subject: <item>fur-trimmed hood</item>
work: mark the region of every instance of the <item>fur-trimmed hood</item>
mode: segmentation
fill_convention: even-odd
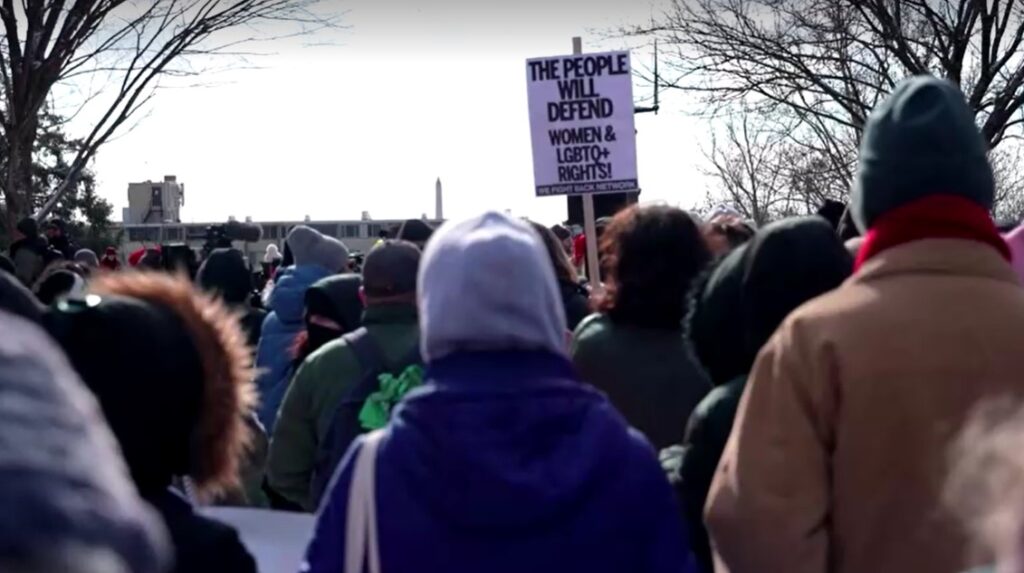
[[[255,404],[251,359],[237,317],[222,303],[201,292],[185,279],[160,273],[121,273],[102,276],[92,283],[89,298],[61,303],[49,322],[54,336],[61,341],[86,383],[98,397],[111,426],[121,442],[133,476],[143,493],[166,487],[172,476],[187,475],[193,479],[201,496],[208,497],[239,487],[239,464],[251,439],[243,417]]]

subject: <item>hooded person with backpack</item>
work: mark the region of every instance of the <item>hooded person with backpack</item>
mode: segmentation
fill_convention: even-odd
[[[334,434],[329,448],[343,453],[352,439],[365,430],[360,415],[369,397],[381,391],[381,374],[391,375],[390,380],[401,380],[406,369],[419,363],[419,331],[416,307],[416,280],[420,259],[420,250],[409,242],[388,240],[375,247],[366,257],[363,270],[362,290],[366,305],[361,328],[328,343],[308,357],[298,370],[283,401],[278,424],[273,431],[267,469],[267,484],[279,507],[313,511],[333,468],[324,468],[324,458],[341,457],[324,450],[328,436]]]
[[[649,445],[599,393],[577,379],[568,356],[564,312],[554,272],[539,236],[524,222],[493,212],[458,223],[448,223],[431,239],[420,272],[419,310],[422,321],[422,352],[427,365],[426,384],[405,397],[384,429],[359,438],[342,461],[322,506],[303,570],[312,573],[363,571],[364,557],[370,571],[401,573],[424,571],[510,573],[584,572],[689,572],[693,568],[670,488]]]
[[[262,372],[257,381],[257,387],[260,395],[259,418],[268,433],[272,433],[282,400],[293,374],[291,351],[295,338],[304,329],[305,296],[307,291],[314,283],[328,276],[345,272],[348,266],[349,251],[341,241],[324,235],[309,227],[300,225],[292,229],[286,240],[286,253],[290,254],[295,264],[280,269],[266,297],[266,308],[270,311],[264,322],[257,350],[257,366]]]
[[[362,276],[355,273],[328,277],[317,282],[306,292],[305,330],[297,336],[293,349],[296,369],[313,353],[327,343],[359,328],[361,324],[364,307],[361,295]]]

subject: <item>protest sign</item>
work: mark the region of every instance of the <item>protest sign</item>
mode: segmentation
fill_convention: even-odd
[[[202,509],[202,514],[227,524],[236,529],[240,539],[254,558],[261,573],[293,573],[299,570],[308,544],[312,536],[315,524],[315,516],[308,514],[249,508],[210,507]]]
[[[629,52],[621,51],[531,59],[527,61],[528,104],[530,117],[536,196],[605,193],[638,190],[631,69]]]

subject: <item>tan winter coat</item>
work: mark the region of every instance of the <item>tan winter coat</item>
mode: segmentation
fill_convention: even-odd
[[[1024,294],[1009,264],[990,246],[967,240],[927,239],[892,248],[874,257],[841,288],[794,311],[761,352],[740,405],[737,420],[709,495],[706,516],[716,550],[717,570],[738,573],[955,573],[973,565],[961,527],[944,509],[940,500],[948,462],[948,447],[974,406],[987,397],[1024,395]]]

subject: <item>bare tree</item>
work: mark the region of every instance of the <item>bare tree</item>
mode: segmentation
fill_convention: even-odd
[[[703,172],[717,182],[717,189],[710,191],[706,203],[712,204],[726,203],[759,226],[781,217],[813,213],[828,199],[842,198],[846,189],[837,187],[831,172],[832,166],[827,156],[799,145],[788,136],[792,126],[747,110],[725,118],[721,133],[712,131],[710,149],[703,152],[709,168]]]
[[[710,147],[704,154],[711,168],[704,172],[718,183],[717,201],[727,203],[759,226],[769,221],[778,210],[787,207],[792,198],[789,192],[789,170],[783,159],[788,154],[787,143],[778,130],[767,128],[765,124],[750,114],[742,114],[737,118],[728,119],[724,127],[724,138],[713,132]]]
[[[1024,150],[1018,142],[1014,141],[1005,143],[997,149],[990,152],[989,157],[993,169],[996,186],[996,191],[993,209],[993,214],[996,221],[1002,224],[1013,224],[1020,223],[1024,217],[1024,156]]]
[[[672,70],[667,85],[698,94],[711,114],[735,106],[754,109],[765,115],[781,114],[798,122],[787,134],[792,143],[815,157],[827,171],[830,187],[848,189],[854,170],[857,148],[868,113],[905,76],[928,73],[947,78],[963,90],[990,149],[1022,133],[1024,94],[1024,0],[674,0],[668,11],[649,25],[629,30],[631,34],[656,36],[661,47],[675,50],[668,67]]]
[[[0,151],[8,157],[0,180],[3,222],[10,233],[19,218],[34,211],[39,218],[49,213],[98,149],[143,109],[153,96],[162,78],[196,73],[189,58],[228,53],[247,42],[277,34],[301,34],[332,24],[332,20],[314,12],[318,0],[147,0],[139,2],[122,0],[23,0],[17,4],[12,0],[0,0],[0,22],[3,32],[0,49],[0,126],[3,132]],[[33,193],[32,156],[39,128],[39,114],[58,85],[88,82],[102,84],[102,109],[91,129],[81,140],[81,146],[61,183],[44,198]],[[82,99],[90,102],[98,93],[91,93]],[[227,38],[226,31],[233,31],[232,38]]]

